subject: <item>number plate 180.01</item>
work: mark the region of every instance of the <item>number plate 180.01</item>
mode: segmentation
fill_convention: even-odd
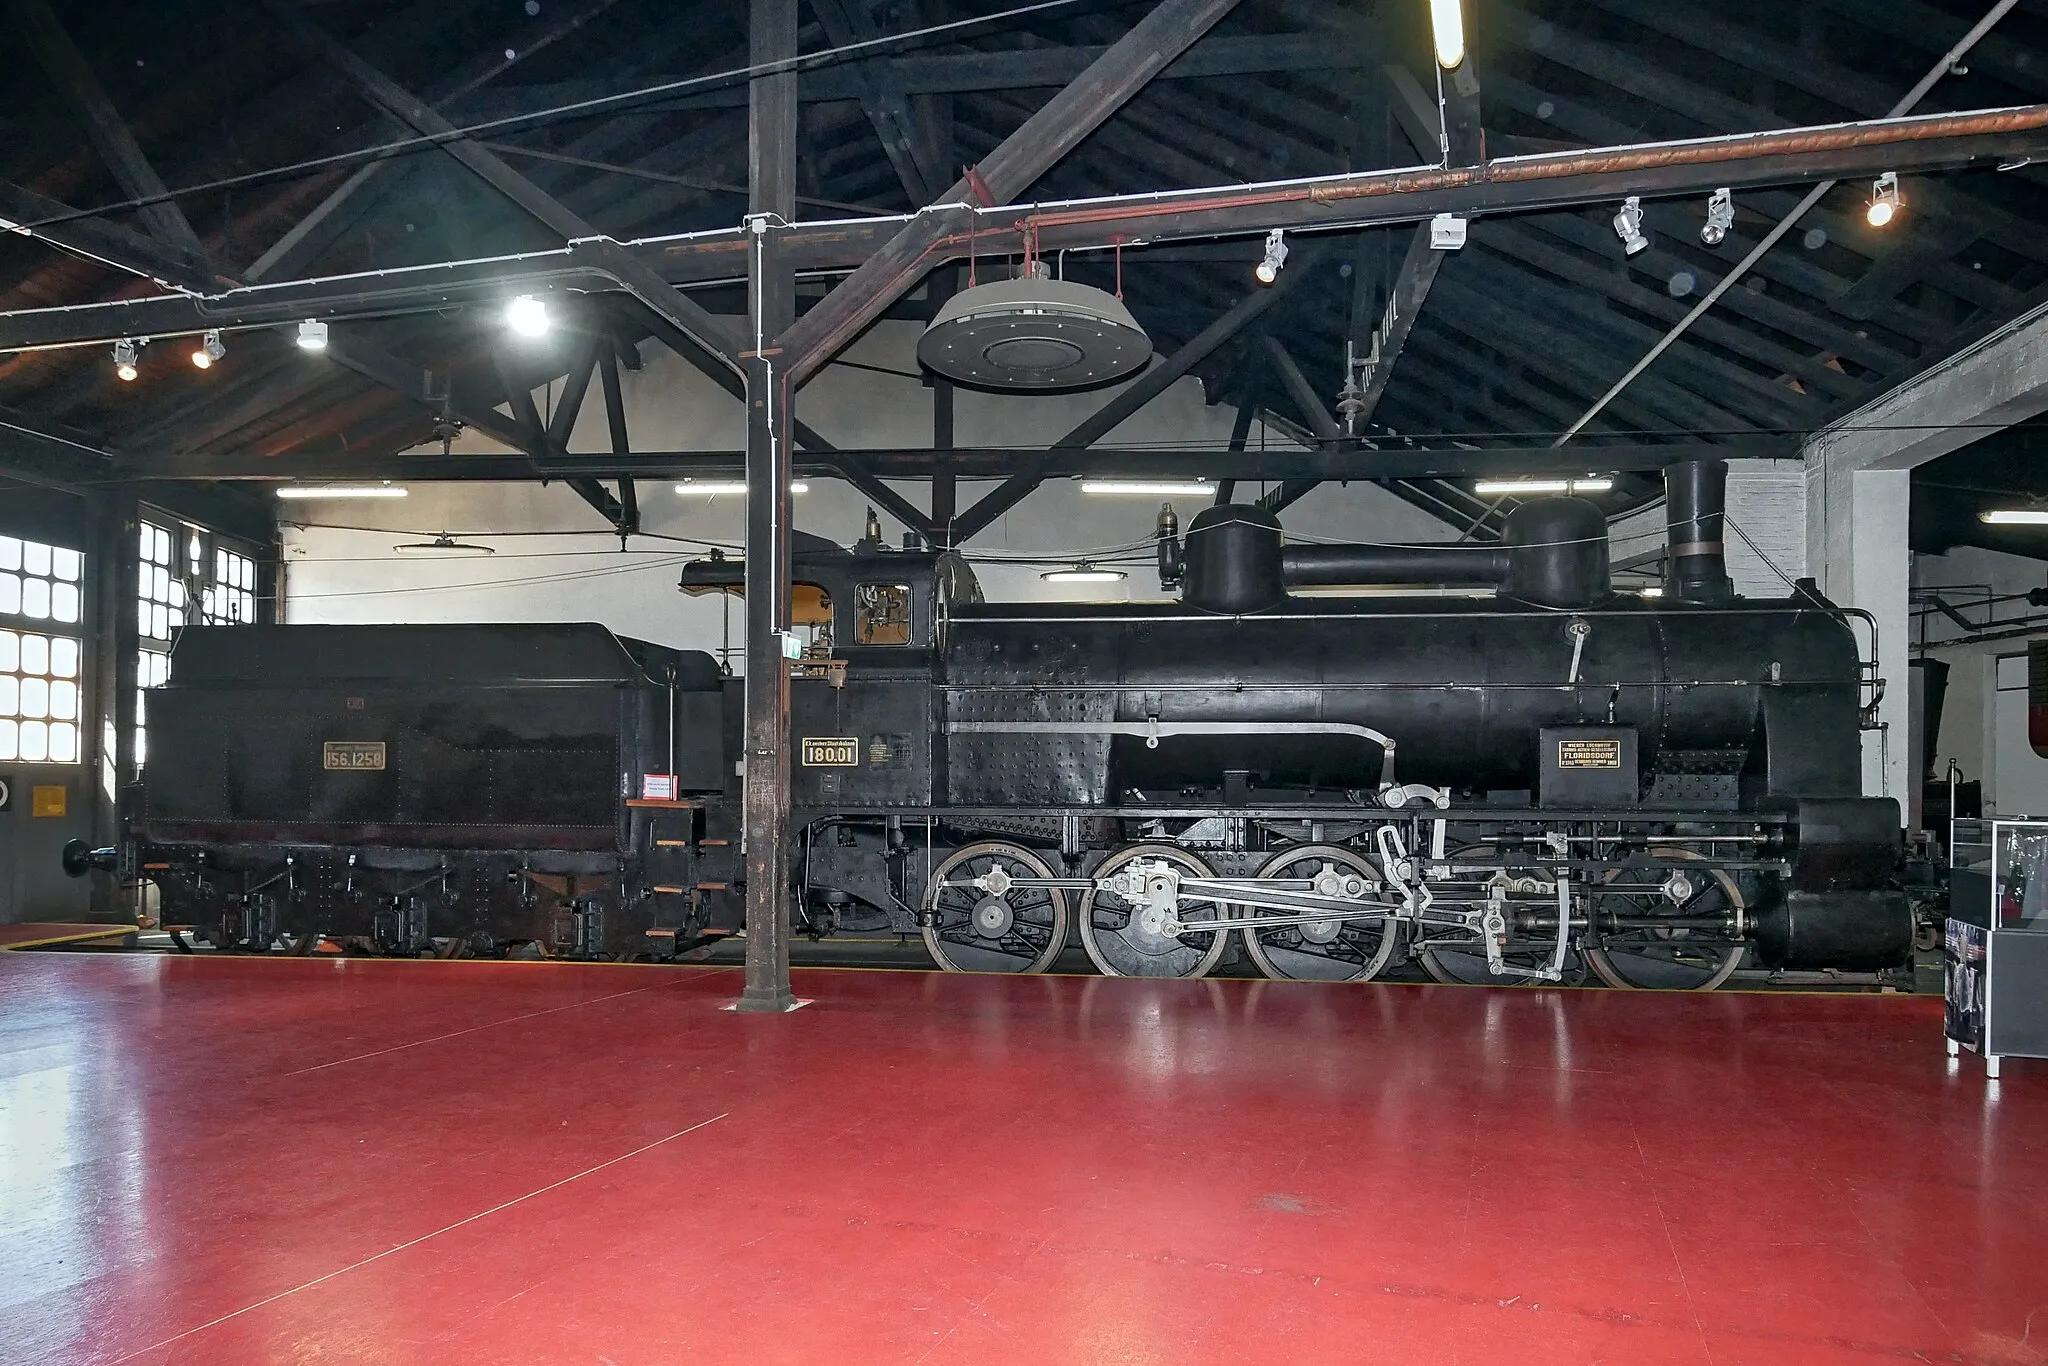
[[[805,736],[801,739],[801,767],[845,767],[858,766],[860,743],[857,737],[833,737]]]
[[[323,768],[328,771],[380,771],[386,769],[386,746],[384,742],[364,742],[328,741],[323,744]]]

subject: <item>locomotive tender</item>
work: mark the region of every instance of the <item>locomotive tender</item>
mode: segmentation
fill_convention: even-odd
[[[1359,981],[1408,960],[1443,981],[1713,988],[1747,960],[1775,968],[1885,970],[1906,960],[1913,926],[1898,880],[1898,804],[1859,795],[1866,676],[1849,618],[1805,584],[1784,600],[1736,599],[1721,556],[1725,465],[1694,461],[1667,473],[1669,556],[1661,599],[1613,591],[1603,515],[1578,498],[1524,503],[1498,546],[1286,545],[1277,519],[1254,506],[1212,506],[1160,541],[1161,580],[1182,588],[1178,604],[987,604],[958,555],[796,538],[796,618],[816,634],[791,676],[798,929],[915,932],[944,969],[1039,973],[1075,938],[1103,973],[1198,977],[1236,946],[1268,977]],[[227,946],[344,935],[389,952],[533,942],[564,955],[671,954],[740,926],[739,685],[704,655],[617,640],[598,627],[196,628],[178,644],[170,685],[151,698],[158,734],[129,862],[161,888],[167,914]],[[1289,588],[1337,584],[1467,585],[1488,596],[1301,597]],[[686,592],[737,591],[741,566],[717,556],[685,566]]]

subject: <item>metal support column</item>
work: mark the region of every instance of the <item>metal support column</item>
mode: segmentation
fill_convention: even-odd
[[[93,721],[80,751],[112,764],[115,792],[110,800],[102,789],[98,770],[90,774],[96,809],[92,841],[99,846],[118,845],[127,833],[136,776],[135,742],[140,635],[136,610],[139,584],[139,508],[133,494],[117,491],[96,496],[96,524],[89,569],[97,581],[93,599],[94,636],[91,659],[94,698]],[[94,873],[90,897],[91,912],[96,915],[134,915],[138,910],[119,876]]]
[[[933,403],[933,444],[937,459],[950,463],[949,457],[955,446],[955,390],[952,382],[940,376],[932,379]],[[956,476],[947,469],[932,474],[931,489],[931,521],[940,533],[940,541],[933,548],[951,548],[954,544],[952,525],[958,510]]]
[[[746,928],[745,985],[738,1010],[776,1013],[796,1008],[788,971],[792,897],[789,667],[782,648],[790,633],[790,500],[794,427],[792,383],[775,340],[794,320],[794,273],[784,262],[779,239],[794,215],[796,96],[794,73],[755,78],[751,87],[749,290],[750,335],[743,355],[747,406],[745,582],[746,651],[743,812]],[[784,59],[796,53],[796,0],[753,0],[749,58],[756,66]]]
[[[932,475],[930,496],[931,522],[939,534],[933,545],[934,549],[951,548],[954,543],[951,525],[957,513],[957,481],[951,470],[951,454],[955,447],[955,390],[951,381],[935,374],[928,378],[933,397],[933,447],[938,467]],[[934,313],[964,285],[964,272],[958,267],[933,272],[928,287]]]

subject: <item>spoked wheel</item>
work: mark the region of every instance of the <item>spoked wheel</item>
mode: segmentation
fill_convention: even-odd
[[[1242,931],[1249,956],[1265,976],[1276,980],[1369,981],[1385,967],[1398,938],[1398,921],[1390,915],[1375,915],[1368,918],[1319,920],[1297,925],[1246,928]],[[1256,877],[1293,883],[1287,890],[1342,897],[1363,895],[1362,883],[1378,883],[1381,874],[1372,863],[1352,850],[1332,845],[1306,845],[1281,851],[1262,867]],[[1265,908],[1251,908],[1247,914],[1269,914]]]
[[[1568,948],[1563,961],[1563,983],[1550,983],[1539,978],[1511,973],[1495,973],[1478,937],[1452,938],[1457,932],[1446,927],[1424,927],[1422,941],[1413,946],[1414,957],[1433,980],[1448,984],[1506,986],[1579,985],[1585,978],[1586,964],[1575,948]],[[1532,939],[1514,939],[1502,949],[1503,963],[1529,969],[1549,968],[1557,948],[1555,938]],[[1496,853],[1491,844],[1475,844],[1451,851],[1447,861],[1489,859]],[[1552,882],[1547,876],[1542,881],[1554,888]]]
[[[1059,875],[1037,854],[1021,846],[994,840],[964,846],[944,861],[934,873],[928,899],[932,922],[921,931],[929,952],[943,970],[1040,974],[1049,968],[1066,944],[1069,922],[1068,894],[1060,888],[1014,886],[1014,878],[1053,880]]]
[[[1616,988],[1707,991],[1717,988],[1731,976],[1744,956],[1745,945],[1717,932],[1682,927],[1589,932],[1585,960],[1603,983]],[[1607,881],[1655,886],[1657,892],[1603,892],[1595,902],[1596,918],[1603,914],[1651,918],[1661,913],[1689,917],[1711,916],[1742,909],[1745,903],[1735,880],[1723,870],[1683,866],[1703,861],[1700,853],[1680,848],[1652,848],[1643,863],[1611,873]],[[1674,875],[1687,879],[1676,903],[1661,890]]]
[[[1226,928],[1170,934],[1161,929],[1159,913],[1116,892],[1092,888],[1082,895],[1079,909],[1081,938],[1086,952],[1104,975],[1159,978],[1192,978],[1205,976],[1219,962],[1231,938]],[[1182,877],[1214,878],[1214,871],[1199,857],[1172,844],[1137,844],[1114,853],[1094,870],[1097,880],[1116,875],[1135,863],[1167,864]],[[1184,897],[1177,899],[1176,914],[1184,922],[1216,920],[1220,926],[1227,917],[1216,903]]]

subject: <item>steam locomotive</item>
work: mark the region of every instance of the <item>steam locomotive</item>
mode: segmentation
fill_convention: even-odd
[[[1254,506],[1216,505],[1159,536],[1160,573],[1177,604],[988,604],[956,553],[796,538],[794,616],[811,646],[791,667],[797,928],[918,935],[945,970],[1043,972],[1074,939],[1104,974],[1203,976],[1235,951],[1271,978],[1361,982],[1407,962],[1444,981],[1712,989],[1742,966],[1880,971],[1903,963],[1912,944],[1896,802],[1860,796],[1861,731],[1872,680],[1848,616],[1803,583],[1784,600],[1735,598],[1721,554],[1725,465],[1692,461],[1667,472],[1670,550],[1660,599],[1613,590],[1603,514],[1579,498],[1532,500],[1511,513],[1499,546],[1288,545],[1274,516]],[[386,953],[497,951],[516,943],[563,955],[670,957],[741,927],[739,685],[705,655],[618,639],[597,626],[297,627],[193,628],[177,645],[170,684],[152,697],[152,762],[133,837],[120,851],[70,852],[74,867],[115,861],[158,887],[166,916],[224,947],[306,946],[328,936]],[[1289,591],[1319,585],[1463,585],[1470,595],[1315,597]],[[685,592],[738,592],[741,566],[715,556],[684,567]]]

